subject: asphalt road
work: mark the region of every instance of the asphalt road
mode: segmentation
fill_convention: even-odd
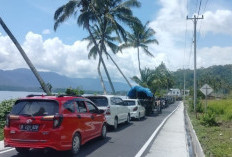
[[[97,138],[89,142],[82,146],[80,151],[77,156],[82,157],[88,156],[89,157],[134,157],[149,138],[162,121],[168,115],[177,107],[178,103],[177,101],[176,103],[171,105],[167,108],[162,110],[162,114],[148,116],[140,121],[133,121],[129,124],[123,124],[119,125],[118,131],[109,130],[108,134],[106,139],[102,140]],[[56,157],[71,157],[72,155],[67,152],[50,152],[46,153],[43,151],[36,150],[32,150],[30,154],[27,155],[30,157],[39,157],[43,156]],[[0,155],[2,157],[22,157],[14,150],[1,154]]]

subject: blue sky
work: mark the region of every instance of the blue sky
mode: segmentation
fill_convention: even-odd
[[[25,35],[30,31],[41,34],[45,29],[49,29],[52,33],[45,36],[44,35],[44,39],[56,37],[57,36],[62,39],[64,43],[71,44],[77,40],[81,40],[88,35],[86,31],[76,25],[75,18],[70,18],[64,25],[60,25],[60,26],[55,33],[53,29],[54,22],[53,18],[55,10],[59,7],[67,2],[67,0],[22,0],[18,1],[6,0],[0,0],[0,15],[2,18],[18,39],[22,43],[24,40]],[[144,0],[140,9],[134,8],[134,14],[140,18],[144,22],[151,20],[155,17],[155,14],[159,7],[154,0]]]
[[[198,54],[197,67],[208,67],[214,65],[219,65],[232,64],[232,1],[228,0],[141,0],[142,7],[133,9],[135,15],[140,18],[143,22],[150,21],[150,26],[157,32],[155,38],[159,41],[159,45],[149,45],[149,50],[153,53],[155,57],[151,58],[141,53],[141,60],[142,68],[146,67],[155,68],[163,61],[170,70],[174,71],[184,67],[193,69],[192,35],[193,33],[193,22],[190,20],[186,21],[186,14],[190,17],[197,13],[201,2],[200,14],[204,14],[204,20],[199,20],[197,30],[198,30],[197,51]],[[18,40],[32,61],[39,70],[52,71],[71,77],[97,77],[96,66],[98,61],[88,59],[87,41],[80,41],[88,35],[86,31],[76,25],[75,18],[71,18],[63,24],[54,33],[53,26],[54,23],[53,16],[56,9],[67,2],[67,0],[0,0],[0,15],[4,21]],[[22,58],[14,46],[0,26],[0,69],[11,69],[27,67]],[[132,48],[124,50],[123,54],[117,54],[114,58],[121,67],[125,74],[129,77],[139,74],[138,67],[136,50]],[[120,75],[112,63],[107,61],[108,69],[113,72],[112,77],[116,80],[122,80]]]

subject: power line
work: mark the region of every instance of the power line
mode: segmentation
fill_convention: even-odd
[[[198,0],[197,0],[195,5],[195,9],[194,13],[197,12],[198,4]]]
[[[206,0],[205,6],[203,12],[204,14],[205,11],[209,0]],[[202,22],[201,20],[198,32],[200,32],[202,26]],[[196,41],[198,42],[199,40],[199,36],[198,36]]]
[[[198,12],[197,17],[199,17],[200,10],[201,8],[202,0],[200,0],[200,2]]]

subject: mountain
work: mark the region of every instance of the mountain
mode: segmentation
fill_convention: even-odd
[[[223,93],[224,94],[228,94],[231,90],[232,92],[232,64],[228,64],[230,65],[216,65],[206,68],[201,68],[197,69],[197,85],[198,89],[202,87],[206,83],[213,88],[215,92]],[[184,72],[185,72],[185,76],[186,80],[185,83],[186,89],[190,89],[193,88],[193,81],[194,75],[193,70],[187,69],[184,71],[183,69],[180,69],[175,72],[173,72],[173,73],[175,80],[175,87],[183,89],[184,79],[183,80]]]
[[[16,69],[14,70],[0,70],[0,90],[19,90],[34,91],[38,91],[40,90],[40,86],[37,80],[33,74],[29,69]],[[39,72],[41,76],[44,80],[46,83],[50,83],[52,85],[53,89],[62,89],[72,87],[72,88],[76,88],[78,87],[84,90],[93,91],[102,91],[102,87],[101,87],[99,79],[91,78],[71,78],[52,72]],[[127,91],[129,90],[129,86],[127,84],[119,82],[113,82],[116,91]],[[107,91],[111,91],[110,88],[109,83],[105,81]]]

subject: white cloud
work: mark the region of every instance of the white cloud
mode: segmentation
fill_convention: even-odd
[[[228,34],[232,35],[232,11],[230,10],[217,10],[214,12],[210,11],[206,11],[204,14],[204,20],[202,20],[202,23],[203,27],[201,27],[202,32],[205,33],[209,32],[218,33]]]
[[[232,47],[222,47],[214,46],[209,48],[207,47],[203,48],[198,51],[198,58],[197,63],[198,61],[198,67],[208,67],[212,65],[220,65],[231,64],[232,52]]]
[[[51,31],[48,29],[46,29],[42,31],[42,34],[46,35],[51,34]]]
[[[156,37],[159,42],[159,46],[149,46],[159,57],[162,54],[161,60],[162,58],[165,63],[169,69],[174,70],[181,68],[185,65],[191,65],[192,61],[192,56],[189,64],[189,52],[185,51],[187,52],[184,59],[185,43],[185,37],[186,21],[187,23],[187,44],[185,49],[189,51],[189,42],[192,37],[193,24],[191,20],[186,20],[186,16],[188,13],[186,8],[186,4],[187,0],[171,0],[173,1],[160,0],[161,8],[158,13],[156,18],[149,25],[157,32]],[[201,30],[205,35],[208,31],[217,34],[217,33],[232,34],[231,28],[232,28],[232,10],[216,10],[214,11],[206,11],[204,14],[204,20],[201,21]],[[231,64],[226,56],[231,56],[228,58],[232,58],[231,55],[230,47],[225,48],[214,46],[210,48],[203,48],[198,51],[198,65],[207,67],[215,64],[217,65]]]
[[[65,44],[57,37],[44,40],[41,35],[32,32],[28,32],[22,45],[24,50],[32,62],[38,70],[51,71],[55,72],[71,77],[76,77],[80,78],[89,77],[98,77],[97,72],[97,67],[98,59],[94,60],[94,59],[89,60],[88,58],[87,41],[77,41],[70,45]],[[27,64],[25,62],[19,52],[15,47],[11,40],[6,36],[0,35],[0,69],[8,69],[23,68],[27,68]],[[118,54],[117,56],[111,55],[129,78],[133,76],[137,73],[137,58],[136,54],[133,49],[131,50],[125,50],[124,53],[126,55]],[[106,60],[105,58],[108,69],[114,81],[119,80],[122,78],[117,70],[110,60]]]

